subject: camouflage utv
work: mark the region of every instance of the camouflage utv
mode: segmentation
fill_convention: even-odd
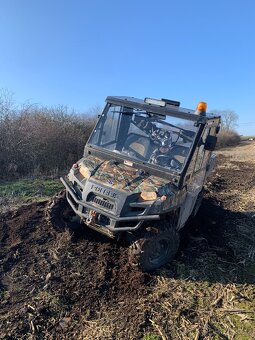
[[[181,108],[179,102],[165,99],[159,100],[148,98],[142,100],[130,97],[107,97],[105,107],[85,147],[83,158],[74,164],[66,178],[60,178],[66,190],[64,195],[58,195],[51,206],[49,215],[55,224],[57,220],[70,226],[70,216],[75,215],[81,223],[113,238],[123,238],[129,241],[129,260],[143,271],[154,270],[174,258],[179,246],[179,230],[183,228],[189,217],[196,214],[202,201],[203,186],[215,163],[215,155],[211,153],[215,147],[219,130],[220,116],[206,115],[206,103],[199,103],[196,111]]]

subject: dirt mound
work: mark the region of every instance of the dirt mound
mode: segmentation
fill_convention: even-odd
[[[19,334],[36,334],[40,339],[53,333],[70,338],[82,333],[81,324],[81,318],[87,323],[94,319],[103,306],[113,313],[117,310],[116,319],[118,332],[125,332],[128,321],[129,326],[129,332],[137,335],[137,324],[143,325],[146,318],[142,313],[137,313],[138,302],[140,297],[146,295],[154,278],[149,275],[141,273],[130,267],[127,263],[126,249],[92,231],[87,229],[82,233],[74,237],[68,231],[58,232],[44,222],[44,211],[45,203],[35,203],[20,208],[15,212],[10,212],[1,216],[0,225],[1,249],[0,253],[1,267],[1,294],[2,298],[1,321],[3,322],[0,333],[7,338]]]

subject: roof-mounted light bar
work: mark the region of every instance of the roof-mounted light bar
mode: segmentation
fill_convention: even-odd
[[[166,99],[162,98],[161,100],[157,99],[149,98],[147,96],[144,100],[144,102],[151,105],[155,105],[159,106],[164,107],[167,105],[170,105],[175,107],[179,107],[180,106],[180,102],[179,101],[169,100],[171,99]]]
[[[166,99],[162,98],[161,100],[163,101],[168,105],[179,107],[180,106],[180,102],[179,101],[169,100],[171,99]]]
[[[155,105],[159,106],[164,107],[166,106],[166,102],[163,100],[154,99],[146,97],[144,100],[144,102],[151,105]]]

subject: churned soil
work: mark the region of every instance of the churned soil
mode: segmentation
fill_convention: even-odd
[[[49,225],[44,222],[44,215],[45,203],[33,203],[1,216],[0,222],[1,232],[0,236],[2,245],[0,253],[1,269],[1,321],[0,336],[10,338],[24,337],[33,334],[40,338],[50,337],[71,338],[82,334],[84,326],[99,316],[103,306],[112,311],[116,310],[116,325],[112,325],[121,333],[139,334],[139,327],[143,327],[146,317],[141,309],[139,312],[139,298],[147,294],[153,279],[150,275],[140,273],[128,265],[126,255],[126,250],[114,242],[88,229],[78,235],[72,236],[69,231],[57,232]]]
[[[47,202],[33,203],[0,215],[0,339],[143,339],[202,338],[213,339],[217,337],[230,338],[232,334],[229,329],[238,330],[238,325],[233,318],[225,328],[222,320],[229,320],[220,314],[226,303],[234,303],[226,293],[226,288],[235,292],[238,287],[246,287],[255,283],[252,261],[252,243],[239,244],[240,231],[249,238],[246,226],[255,222],[254,192],[255,180],[254,164],[247,162],[240,162],[222,154],[217,166],[206,187],[206,195],[198,216],[189,223],[176,259],[164,268],[149,274],[142,273],[128,264],[126,247],[87,228],[73,236],[68,230],[58,231],[45,222],[44,213]],[[254,298],[254,290],[249,290],[250,295],[241,293],[249,299]],[[242,334],[251,336],[253,331],[248,328]],[[206,307],[210,306],[206,319]]]

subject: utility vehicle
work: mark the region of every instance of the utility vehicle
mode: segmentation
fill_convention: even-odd
[[[142,100],[131,97],[109,96],[106,100],[106,105],[85,147],[83,158],[73,165],[67,177],[61,179],[65,189],[65,195],[59,195],[51,205],[50,214],[52,220],[60,213],[67,218],[70,214],[65,206],[66,202],[79,221],[101,233],[114,238],[125,238],[129,242],[129,261],[144,271],[153,270],[163,265],[174,257],[179,247],[179,230],[183,228],[189,217],[196,214],[202,201],[203,186],[214,165],[216,156],[212,152],[215,147],[220,124],[220,116],[206,114],[206,103],[200,102],[195,110],[181,108],[179,102],[171,100],[146,98]]]

